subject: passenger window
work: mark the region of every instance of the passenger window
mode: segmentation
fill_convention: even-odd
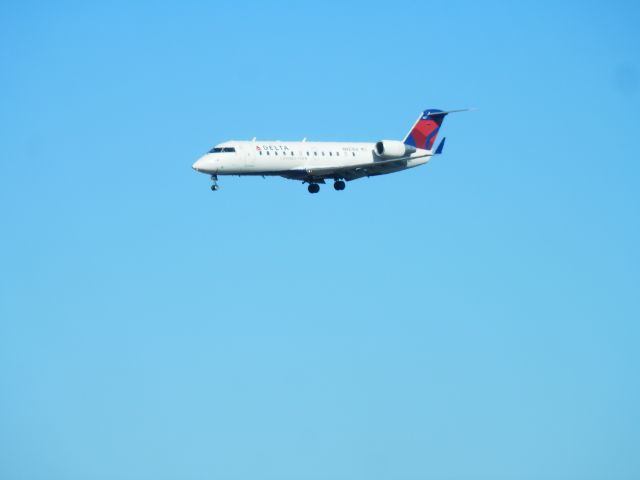
[[[336,152],[336,156],[339,156],[341,154],[338,152]]]
[[[329,155],[332,156],[332,152],[329,152]]]
[[[268,151],[265,153],[268,155],[270,155],[270,152]]]
[[[352,154],[355,158],[355,152],[352,152]]]
[[[317,152],[314,152],[314,156],[317,156]]]
[[[273,153],[277,156],[278,154],[277,150],[276,152]]]

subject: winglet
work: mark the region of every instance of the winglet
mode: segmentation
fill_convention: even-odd
[[[434,155],[438,155],[442,154],[446,137],[444,137],[439,144],[434,153]]]

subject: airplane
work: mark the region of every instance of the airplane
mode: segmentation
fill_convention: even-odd
[[[345,189],[345,181],[392,173],[426,164],[433,156],[442,154],[445,138],[433,149],[437,135],[446,115],[471,109],[442,111],[438,109],[429,109],[422,112],[403,141],[383,140],[374,143],[354,142],[309,142],[305,139],[296,142],[270,141],[229,141],[218,144],[194,163],[191,167],[198,172],[210,175],[212,181],[211,190],[219,190],[218,176],[226,175],[278,176],[307,183],[309,193],[316,194],[327,180],[333,180],[333,189],[340,191]]]

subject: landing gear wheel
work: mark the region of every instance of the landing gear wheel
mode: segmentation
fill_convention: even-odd
[[[309,193],[310,193],[314,194],[319,192],[320,188],[320,187],[318,184],[312,183],[310,185],[309,183],[308,189]]]
[[[336,191],[340,191],[345,189],[345,182],[341,180],[338,180],[334,182],[334,188]]]
[[[218,181],[217,175],[211,175],[211,179],[213,183],[210,188],[211,188],[212,191],[216,191],[220,189],[219,188],[217,181]]]

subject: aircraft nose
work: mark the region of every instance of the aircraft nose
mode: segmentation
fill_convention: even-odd
[[[213,163],[210,158],[206,155],[197,160],[197,161],[193,163],[192,167],[195,171],[202,172],[207,172],[213,169]]]
[[[192,164],[192,169],[196,170],[197,172],[202,166],[202,159],[198,159],[197,161]]]

